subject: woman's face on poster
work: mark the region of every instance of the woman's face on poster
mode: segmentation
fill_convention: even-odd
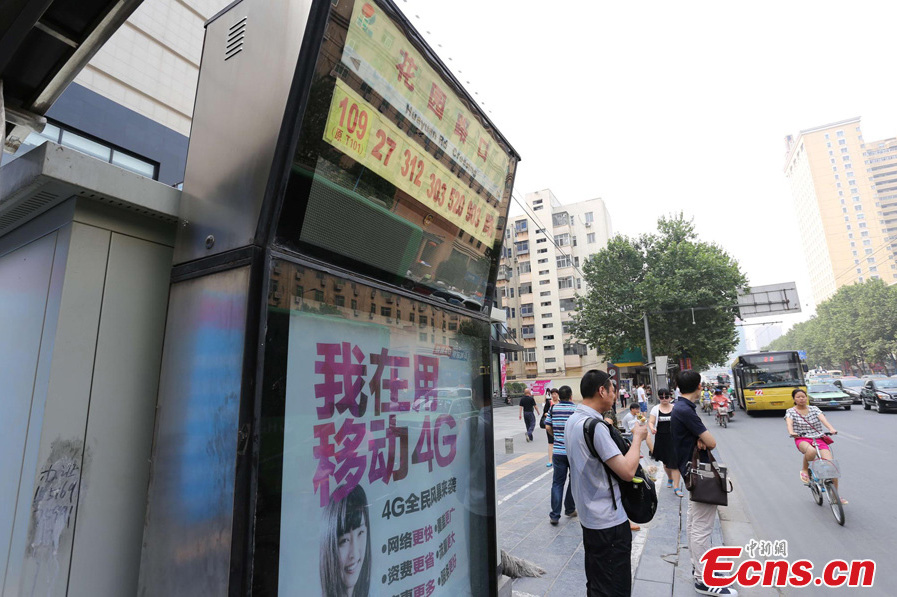
[[[358,581],[366,557],[367,533],[367,528],[363,525],[342,535],[338,539],[338,550],[340,570],[340,576],[347,593],[350,593]]]

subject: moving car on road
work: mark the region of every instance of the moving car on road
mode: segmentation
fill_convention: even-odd
[[[861,391],[865,383],[864,380],[854,377],[845,377],[836,380],[832,383],[842,391],[852,398],[852,404],[862,404]]]
[[[809,404],[822,408],[827,407],[842,407],[846,410],[850,410],[853,402],[852,398],[846,393],[841,390],[835,383],[830,383],[816,384],[810,383],[808,387]]]
[[[861,395],[864,409],[869,411],[873,406],[880,413],[890,410],[897,410],[897,378],[885,378],[883,379],[869,379],[865,380]]]

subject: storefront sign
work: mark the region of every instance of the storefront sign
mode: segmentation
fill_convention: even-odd
[[[290,316],[285,408],[279,595],[376,595],[380,596],[469,594],[470,555],[481,550],[487,536],[475,527],[486,513],[485,424],[480,408],[483,402],[473,394],[473,373],[479,369],[470,359],[482,353],[478,341],[469,336],[449,336],[450,346],[421,342],[416,328],[405,328],[295,311]]]

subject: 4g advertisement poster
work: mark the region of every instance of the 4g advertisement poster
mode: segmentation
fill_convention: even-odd
[[[487,559],[487,503],[485,459],[487,426],[476,378],[482,364],[482,337],[438,330],[395,320],[370,317],[358,320],[306,310],[290,312],[285,409],[279,576],[279,596],[417,597],[433,595],[470,595],[483,574],[471,569]],[[473,328],[484,324],[468,322]]]

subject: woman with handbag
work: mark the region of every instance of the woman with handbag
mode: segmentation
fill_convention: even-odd
[[[809,405],[809,400],[805,391],[796,387],[792,392],[794,406],[786,411],[785,420],[789,435],[793,438],[797,448],[803,455],[802,468],[800,472],[801,481],[805,484],[809,484],[809,463],[819,457],[825,460],[832,460],[832,453],[830,445],[834,440],[825,434],[824,426],[832,434],[837,434],[835,428],[831,425],[818,407]],[[833,481],[838,490],[838,478]],[[842,504],[848,504],[847,500],[842,498]]]

